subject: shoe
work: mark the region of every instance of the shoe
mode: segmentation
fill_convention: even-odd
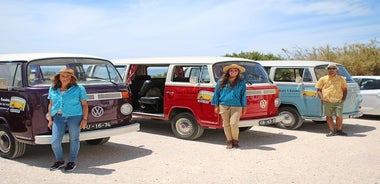
[[[239,148],[240,146],[239,145],[239,141],[237,140],[233,140],[232,143],[233,144],[233,148]]]
[[[50,167],[50,171],[54,171],[60,169],[64,167],[64,161],[58,161],[56,162]]]
[[[325,135],[328,137],[335,136],[335,132],[331,131],[327,134]]]
[[[76,164],[73,162],[68,162],[64,169],[65,171],[70,172],[68,171],[72,171],[76,168]]]
[[[336,134],[340,136],[347,136],[347,133],[346,133],[341,130],[337,130]]]
[[[232,149],[233,147],[233,142],[231,141],[227,141],[227,143],[226,141],[227,145],[226,149]]]

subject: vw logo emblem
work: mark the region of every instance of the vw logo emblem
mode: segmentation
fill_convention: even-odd
[[[104,113],[104,109],[100,106],[96,106],[91,109],[91,114],[95,117],[99,117],[103,115]]]
[[[260,103],[260,108],[264,109],[265,108],[267,107],[267,101],[265,100],[261,100]]]

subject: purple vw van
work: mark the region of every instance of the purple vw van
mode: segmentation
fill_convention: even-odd
[[[139,123],[131,123],[132,114],[131,97],[130,91],[111,62],[107,60],[93,56],[74,54],[42,53],[34,53],[32,54],[10,54],[0,55],[0,156],[6,158],[16,158],[23,155],[26,148],[26,144],[50,144],[51,140],[51,130],[48,129],[46,117],[48,104],[48,91],[51,84],[50,78],[57,73],[61,68],[68,67],[74,70],[75,75],[78,79],[78,84],[83,85],[86,89],[88,96],[89,115],[87,128],[82,131],[80,136],[81,141],[85,141],[89,144],[96,145],[106,143],[111,136],[139,130]],[[64,137],[63,142],[68,142],[68,133]]]

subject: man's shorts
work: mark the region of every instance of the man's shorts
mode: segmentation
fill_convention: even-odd
[[[324,115],[327,116],[334,116],[332,115],[338,116],[342,116],[343,112],[343,103],[339,102],[335,103],[323,102]]]

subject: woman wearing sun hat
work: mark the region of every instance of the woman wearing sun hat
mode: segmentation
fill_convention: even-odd
[[[72,69],[68,68],[64,68],[59,71],[60,72],[51,78],[52,84],[49,90],[48,99],[49,99],[48,112],[48,126],[52,131],[52,139],[51,146],[57,161],[50,167],[50,170],[57,170],[63,167],[65,171],[70,171],[74,170],[76,166],[75,162],[80,146],[79,136],[81,128],[85,128],[87,124],[88,112],[88,108],[87,101],[88,97],[85,88],[82,86],[77,84],[77,79]],[[68,162],[64,167],[63,151],[62,146],[62,140],[66,130],[68,127],[70,144],[70,152]]]
[[[237,148],[239,147],[239,127],[238,123],[242,114],[246,112],[247,99],[246,98],[246,83],[240,77],[241,73],[245,72],[245,68],[239,65],[235,64],[231,64],[223,68],[224,73],[220,80],[219,80],[215,89],[212,101],[212,105],[215,106],[214,110],[216,114],[221,114],[225,134],[227,141],[227,149],[230,149],[234,147]]]

